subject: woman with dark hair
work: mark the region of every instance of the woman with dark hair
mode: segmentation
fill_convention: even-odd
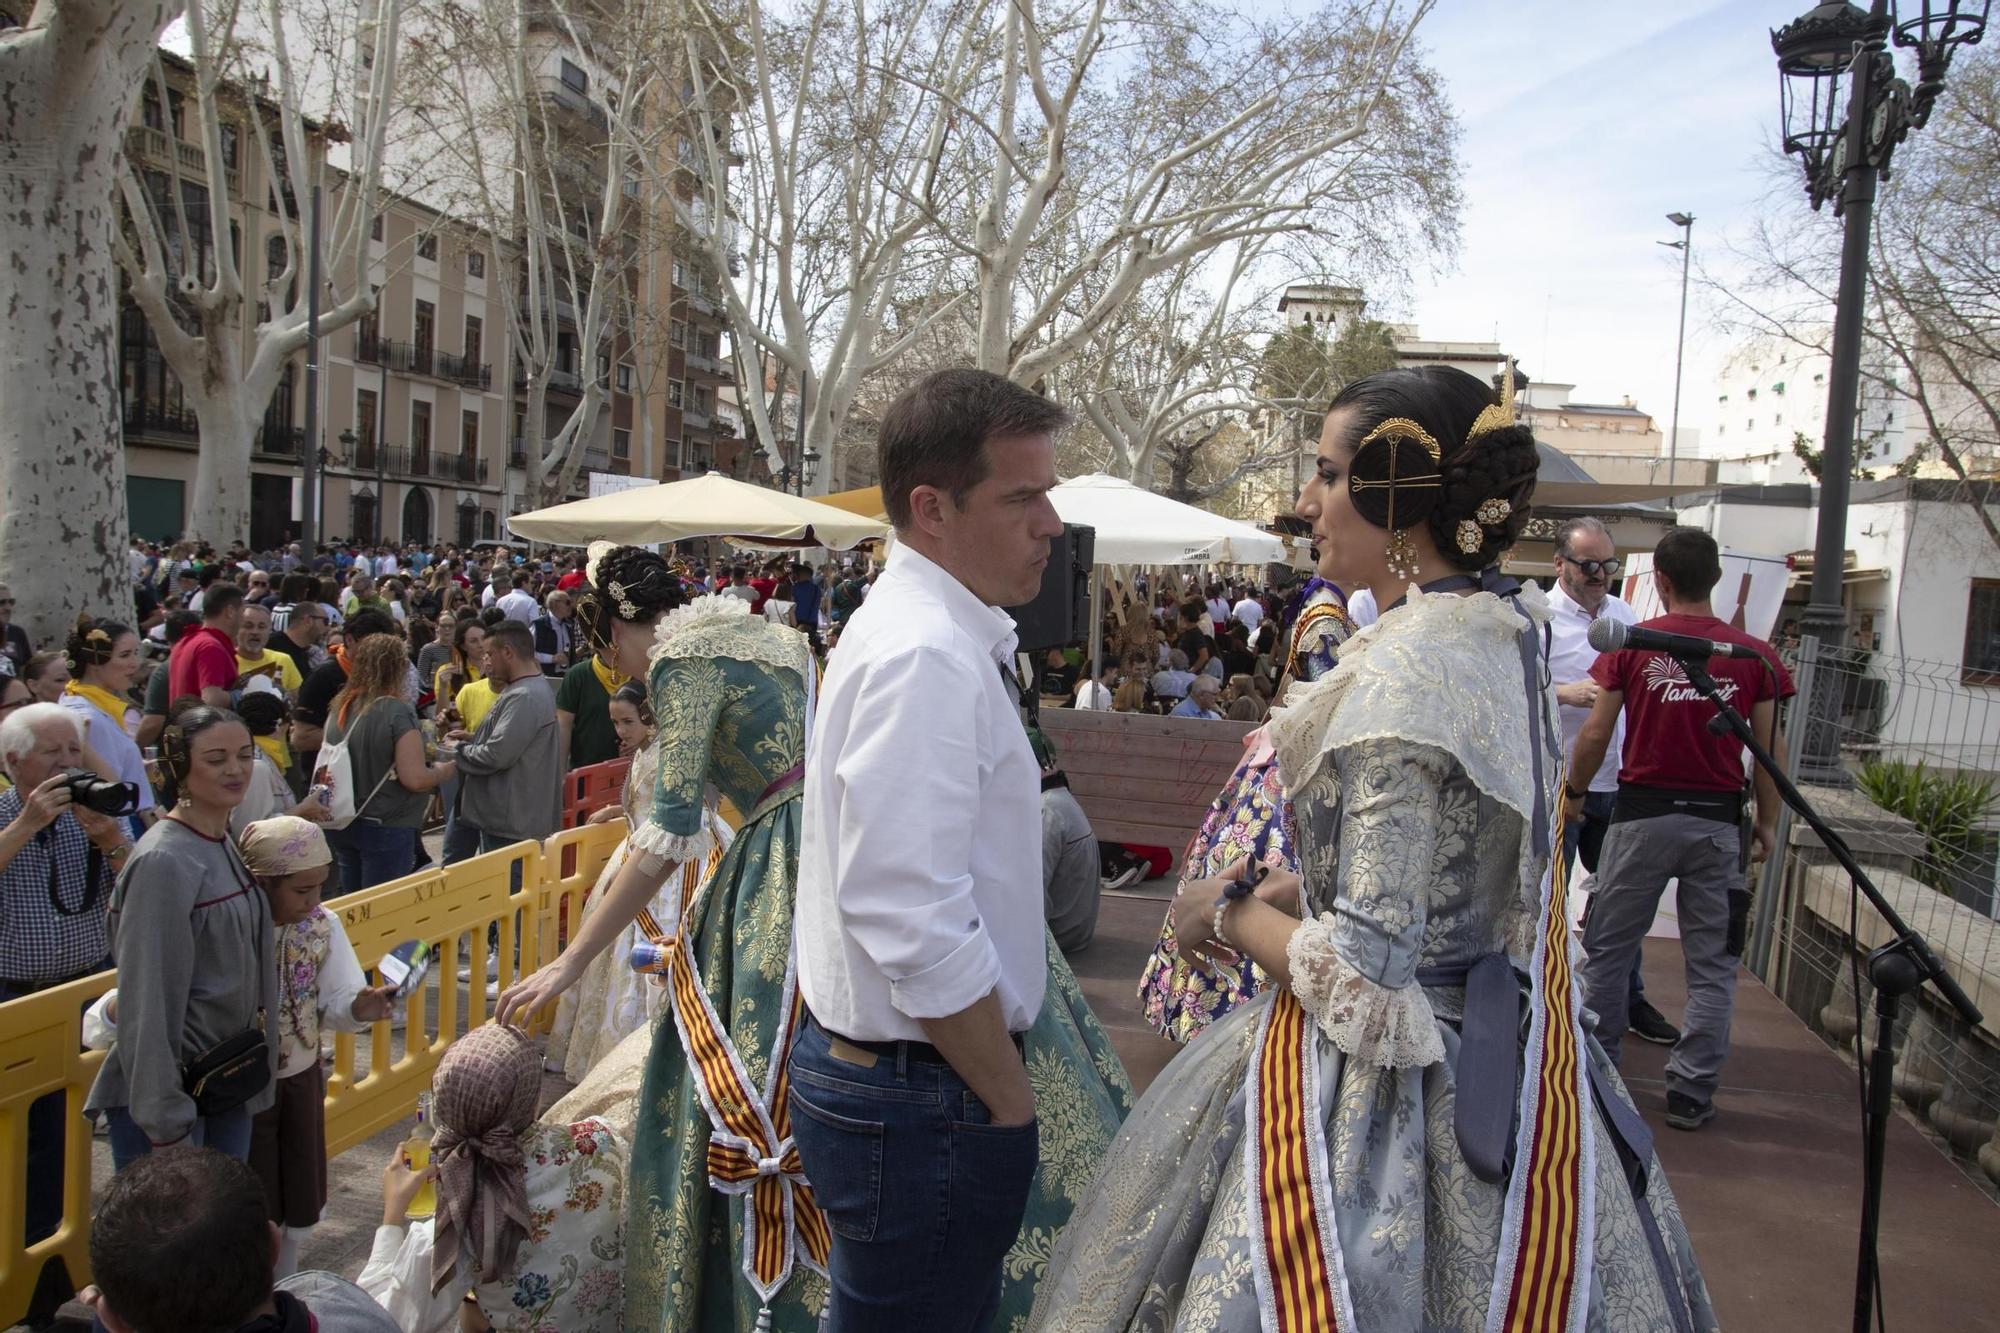
[[[595,654],[622,675],[646,679],[660,735],[652,797],[629,836],[623,861],[560,958],[506,990],[496,1013],[500,1022],[529,1015],[577,984],[600,954],[637,920],[666,976],[673,1014],[623,1047],[594,1081],[629,1088],[627,1065],[646,1047],[628,1192],[625,1329],[813,1330],[822,1288],[790,1279],[825,1260],[825,1225],[794,1168],[761,1174],[759,1162],[781,1160],[790,1137],[781,1074],[795,1020],[790,927],[796,888],[800,786],[816,669],[803,635],[750,614],[749,602],[714,594],[689,601],[678,573],[649,550],[595,543],[577,611]],[[704,866],[719,846],[703,794],[712,784],[744,815],[704,890],[664,904],[657,897],[681,866]],[[755,1145],[745,1176],[711,1161],[718,1133]]]
[[[1526,524],[1537,468],[1534,438],[1483,384],[1454,368],[1430,367],[1368,376],[1342,391],[1327,413],[1317,468],[1297,507],[1312,524],[1319,574],[1345,587],[1371,588],[1384,614],[1350,640],[1332,672],[1291,692],[1269,730],[1295,820],[1300,871],[1249,875],[1245,864],[1183,886],[1172,910],[1176,949],[1200,967],[1246,955],[1270,980],[1255,998],[1218,1019],[1161,1074],[1130,1119],[1054,1255],[1030,1329],[1203,1329],[1240,1333],[1277,1326],[1281,1310],[1298,1326],[1393,1331],[1527,1328],[1614,1333],[1713,1329],[1716,1321],[1674,1201],[1627,1095],[1585,1030],[1570,962],[1562,862],[1552,856],[1561,735],[1540,653],[1547,608],[1537,589],[1502,576],[1496,562]]]
[[[252,1117],[272,1104],[274,1063],[266,1023],[279,1012],[271,909],[231,842],[228,824],[253,775],[257,752],[249,732],[232,712],[197,705],[181,712],[161,733],[161,764],[178,794],[174,807],[141,838],[116,881],[108,917],[118,976],[117,1033],[84,1108],[106,1116],[117,1169],[159,1147],[181,1143],[204,1144],[243,1160],[249,1151]],[[263,1039],[261,1079],[252,1060],[239,1075],[210,1085],[197,1081],[220,1047],[239,1041],[250,1051]]]
[[[351,758],[356,815],[345,827],[328,831],[339,871],[339,894],[350,893],[409,874],[414,866],[418,840],[431,792],[458,773],[450,759],[434,765],[427,761],[423,735],[414,710],[401,693],[410,664],[402,638],[392,633],[369,635],[351,650],[348,683],[330,702],[325,729],[325,744],[346,743]]]
[[[81,617],[64,646],[71,677],[61,702],[77,714],[85,727],[86,756],[97,756],[111,771],[103,775],[136,786],[140,792],[133,833],[140,833],[156,819],[155,797],[143,755],[135,739],[141,715],[129,696],[140,669],[139,638],[129,627],[115,622]]]
[[[578,983],[563,992],[545,1056],[549,1069],[561,1071],[572,1083],[581,1082],[620,1042],[655,1018],[666,1000],[666,991],[629,965],[633,948],[649,943],[643,921],[671,922],[682,903],[693,900],[734,839],[734,834],[715,811],[704,809],[703,826],[715,843],[705,858],[685,860],[663,884],[643,913],[588,965]],[[630,743],[632,760],[620,802],[593,813],[589,822],[598,823],[624,817],[629,834],[607,861],[592,895],[585,901],[582,918],[586,923],[605,903],[609,889],[632,849],[629,831],[640,827],[651,810],[660,772],[660,752],[645,686],[632,680],[613,693],[610,708],[622,749]]]

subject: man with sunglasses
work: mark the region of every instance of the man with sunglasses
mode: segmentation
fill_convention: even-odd
[[[1587,642],[1589,624],[1602,617],[1632,625],[1638,618],[1630,605],[1612,591],[1623,569],[1607,526],[1597,518],[1585,516],[1566,521],[1558,530],[1556,540],[1557,587],[1549,594],[1552,614],[1549,668],[1556,689],[1563,727],[1565,756],[1574,753],[1576,739],[1602,690],[1589,674],[1599,655]],[[1602,763],[1593,775],[1570,774],[1570,787],[1585,791],[1580,816],[1565,823],[1563,853],[1568,860],[1578,860],[1594,876],[1616,800],[1625,726],[1622,713]],[[1669,1046],[1679,1039],[1679,1029],[1645,999],[1640,958],[1635,952],[1628,981],[1629,1029],[1635,1037]]]

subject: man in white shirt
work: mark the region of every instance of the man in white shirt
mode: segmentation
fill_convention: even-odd
[[[1607,527],[1597,518],[1585,516],[1568,520],[1558,529],[1555,546],[1558,582],[1549,599],[1552,612],[1549,670],[1556,689],[1563,730],[1563,754],[1573,755],[1577,737],[1602,691],[1589,674],[1599,655],[1587,642],[1588,626],[1599,618],[1634,624],[1638,618],[1630,605],[1609,590],[1623,569]],[[1582,817],[1565,825],[1562,851],[1566,858],[1579,858],[1586,870],[1594,873],[1616,802],[1625,723],[1622,712],[1598,770],[1585,781],[1582,774],[1569,774],[1569,787],[1584,792]],[[1636,952],[1628,982],[1631,1034],[1654,1043],[1673,1045],[1680,1031],[1644,998],[1639,956]]]
[[[523,589],[514,587],[512,577],[504,572],[495,574],[493,581],[494,604],[508,617],[531,628],[541,610],[532,595]]]
[[[1254,634],[1265,617],[1265,607],[1248,589],[1232,609],[1232,617]]]
[[[1104,666],[1095,679],[1086,679],[1075,692],[1073,707],[1085,711],[1111,711],[1118,678],[1118,668],[1114,665]]]
[[[792,1133],[833,1232],[825,1333],[892,1328],[957,1333],[986,1330],[999,1304],[1002,1260],[1017,1235],[1039,1158],[1034,1099],[1019,1041],[1034,1021],[1046,991],[1038,770],[1005,671],[1018,645],[1013,621],[998,608],[1032,600],[1062,523],[1047,495],[1056,484],[1053,437],[1067,416],[1049,400],[991,373],[950,369],[927,376],[888,409],[879,432],[878,463],[884,501],[898,539],[886,571],[847,624],[824,681],[807,756],[795,932],[799,986],[811,1016],[791,1051]]]

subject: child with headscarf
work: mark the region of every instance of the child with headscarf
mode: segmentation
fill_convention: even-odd
[[[249,824],[237,840],[245,864],[270,901],[279,969],[279,1015],[272,1034],[278,1046],[277,1101],[253,1120],[249,1162],[263,1181],[271,1218],[283,1232],[277,1277],[296,1272],[298,1248],[304,1233],[317,1223],[327,1198],[326,1144],[321,1033],[323,1025],[358,1034],[393,1013],[394,987],[371,988],[338,917],[320,905],[320,894],[331,870],[332,854],[321,828],[306,819],[284,814]]]
[[[408,1333],[444,1333],[458,1327],[460,1306],[471,1298],[497,1333],[616,1333],[622,1326],[626,1148],[608,1124],[595,1118],[568,1125],[534,1120],[542,1067],[535,1045],[517,1029],[488,1024],[471,1031],[446,1050],[432,1082],[435,1133],[428,1170],[412,1170],[399,1147],[384,1171],[384,1213],[369,1260],[357,1281]],[[405,1222],[410,1200],[434,1179],[438,1205],[434,1218]]]

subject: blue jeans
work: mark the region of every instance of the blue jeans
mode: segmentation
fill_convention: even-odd
[[[197,1118],[186,1138],[172,1146],[207,1146],[242,1161],[248,1161],[254,1116],[245,1106],[218,1115]],[[125,1107],[113,1107],[105,1111],[115,1169],[120,1171],[155,1149],[147,1135],[134,1121]]]
[[[1566,860],[1573,858],[1580,859],[1585,870],[1595,876],[1604,840],[1616,802],[1616,792],[1591,792],[1586,793],[1581,820],[1566,821],[1564,827],[1562,853]],[[1644,997],[1641,950],[1635,952],[1628,976],[1628,1008],[1637,1005]]]
[[[358,819],[343,829],[328,830],[327,835],[339,872],[339,894],[348,894],[408,875],[413,870],[418,829],[408,827],[391,827]]]
[[[984,1105],[949,1065],[902,1054],[863,1055],[871,1065],[833,1054],[828,1034],[814,1022],[803,1023],[790,1055],[792,1129],[803,1165],[832,1231],[829,1298],[821,1333],[984,1333],[996,1314],[1001,1293],[1003,1259],[1019,1231],[1038,1163],[1038,1125],[994,1126]]]

